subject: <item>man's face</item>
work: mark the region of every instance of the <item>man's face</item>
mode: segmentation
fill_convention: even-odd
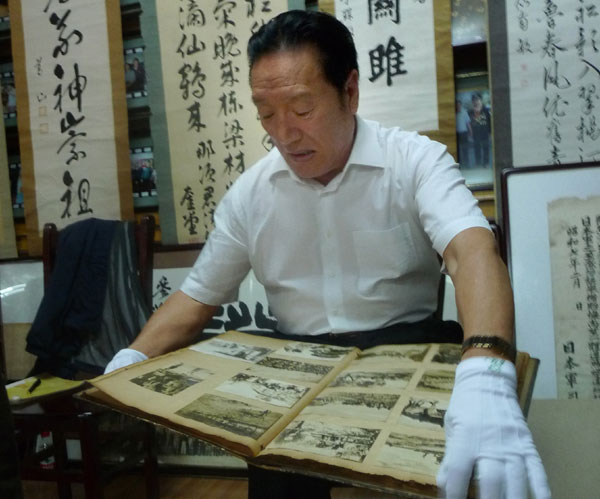
[[[355,115],[358,105],[358,74],[355,69],[349,76],[342,96],[325,78],[321,69],[316,50],[311,47],[290,51],[281,51],[263,56],[254,63],[250,76],[253,100],[257,108],[262,125],[290,167],[300,178],[313,179],[326,184],[343,170],[352,148],[355,126]]]

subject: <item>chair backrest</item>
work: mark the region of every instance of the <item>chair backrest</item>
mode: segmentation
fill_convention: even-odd
[[[59,231],[54,224],[45,224],[43,234],[43,251],[44,295],[26,339],[26,351],[38,357],[30,375],[45,371],[68,379],[80,372],[99,374],[118,350],[130,344],[145,324],[152,310],[153,243],[155,224],[153,216],[145,216],[134,224],[103,220],[86,220]]]
[[[143,215],[135,225],[135,235],[138,273],[143,292],[144,298],[148,306],[152,309],[152,282],[154,255],[155,218],[151,215]],[[42,255],[44,286],[45,290],[47,288],[50,280],[50,276],[55,265],[57,248],[59,235],[59,231],[54,223],[45,223],[43,230],[43,251]]]

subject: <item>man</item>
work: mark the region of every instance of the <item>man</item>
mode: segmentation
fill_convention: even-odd
[[[456,125],[458,149],[458,160],[462,168],[466,168],[471,167],[469,155],[469,142],[472,137],[472,132],[469,113],[464,109],[461,100],[457,99],[456,102]]]
[[[364,347],[382,343],[448,340],[455,330],[430,318],[436,306],[440,254],[454,283],[465,340],[482,334],[496,339],[479,344],[486,348],[467,348],[457,372],[457,380],[446,418],[447,450],[438,483],[448,498],[464,497],[476,463],[483,497],[526,497],[525,463],[537,497],[549,497],[544,470],[516,401],[514,365],[505,358],[512,338],[513,315],[512,296],[505,266],[497,255],[495,241],[487,223],[445,147],[417,134],[385,128],[356,116],[359,95],[357,58],[351,35],[334,17],[316,12],[293,11],[279,15],[253,35],[248,48],[252,96],[262,124],[276,147],[234,183],[215,212],[215,227],[185,283],[157,310],[130,349],[117,353],[108,370],[189,344],[212,316],[219,304],[236,300],[238,286],[251,267],[265,288],[272,312],[278,318],[278,330],[291,337]],[[327,486],[310,488],[274,486],[255,469],[250,468],[250,497],[327,497]]]
[[[472,108],[469,114],[470,118],[470,122],[476,166],[481,167],[490,167],[490,144],[491,122],[491,117],[489,109],[483,104],[481,92],[474,92],[471,98],[472,104]]]

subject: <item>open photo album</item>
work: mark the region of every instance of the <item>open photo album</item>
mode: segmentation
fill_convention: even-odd
[[[409,494],[437,498],[435,478],[444,453],[443,420],[454,382],[454,371],[460,359],[460,345],[448,344],[385,345],[363,350],[352,348],[277,339],[231,331],[185,348],[90,380],[93,387],[80,394],[82,398],[213,443],[256,465],[310,474],[382,490],[402,490]],[[519,353],[516,366],[521,382],[530,383],[532,361],[527,354]]]

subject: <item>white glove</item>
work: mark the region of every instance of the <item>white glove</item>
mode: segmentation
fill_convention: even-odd
[[[127,348],[119,350],[105,368],[104,375],[110,372],[125,366],[135,363],[143,361],[149,358],[143,353],[133,349]]]
[[[516,389],[516,367],[510,362],[490,357],[472,357],[461,362],[457,367],[454,387],[449,406],[444,418],[446,438],[446,452],[436,479],[441,496],[450,499],[464,499],[467,495],[470,480],[476,466],[475,478],[479,489],[479,496],[486,499],[528,499],[527,481],[535,499],[548,499],[551,495],[544,468],[517,400]]]

